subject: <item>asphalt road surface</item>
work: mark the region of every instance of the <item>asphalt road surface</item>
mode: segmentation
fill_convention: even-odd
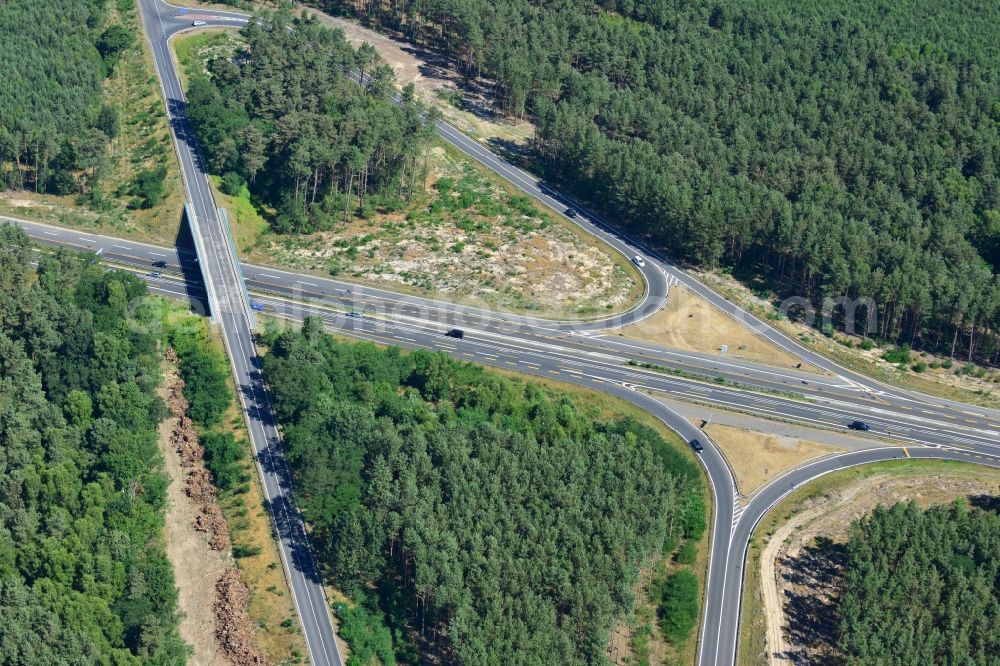
[[[701,459],[709,475],[715,502],[705,608],[699,647],[699,664],[733,664],[736,656],[743,565],[750,534],[762,515],[793,487],[840,467],[898,457],[935,457],[998,465],[1000,412],[898,390],[842,368],[751,315],[635,239],[620,232],[445,123],[438,123],[437,132],[447,141],[560,214],[571,208],[578,212],[571,219],[627,256],[642,255],[647,288],[643,300],[629,313],[608,319],[564,323],[492,312],[474,306],[449,304],[264,268],[243,265],[247,285],[259,294],[253,298],[271,313],[298,320],[307,314],[321,315],[329,326],[351,335],[408,348],[437,349],[466,360],[569,381],[622,397],[654,414],[688,441],[697,438],[706,446]],[[184,100],[169,51],[168,39],[200,20],[211,26],[240,27],[248,18],[239,13],[174,8],[157,0],[140,0],[144,24],[164,92],[189,201],[189,218],[197,250],[172,250],[50,227],[26,225],[34,238],[94,250],[109,260],[143,266],[163,261],[165,274],[148,278],[155,292],[202,300],[206,289],[190,283],[203,276],[213,315],[221,326],[237,381],[293,595],[313,664],[341,664],[316,563],[291,496],[290,479],[251,337],[251,317],[236,263],[218,217],[194,137],[184,113]],[[654,398],[654,394],[818,426],[841,427],[858,417],[869,422],[875,435],[913,444],[905,449],[881,447],[826,458],[801,468],[757,492],[745,507],[740,503],[728,465],[704,433]],[[610,338],[599,333],[643,318],[660,309],[671,285],[678,282],[781,348],[831,374],[825,377]],[[700,379],[626,366],[629,358],[700,375]],[[468,332],[462,341],[444,336],[444,330],[458,324]],[[722,376],[724,383],[704,380]]]
[[[260,361],[252,341],[251,317],[238,267],[231,252],[227,233],[221,225],[197,142],[186,114],[184,95],[173,62],[168,41],[172,35],[191,26],[191,19],[177,18],[177,11],[153,0],[141,0],[140,5],[145,33],[150,45],[167,108],[168,116],[187,194],[188,216],[213,318],[220,326],[231,363],[269,510],[276,529],[281,557],[288,579],[294,604],[299,615],[311,663],[317,666],[338,666],[342,663],[317,561],[311,549],[303,521],[292,500],[290,475],[269,399],[260,371]]]

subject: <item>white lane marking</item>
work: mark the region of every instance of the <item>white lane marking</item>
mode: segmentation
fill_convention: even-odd
[[[131,251],[131,248],[127,246],[119,245],[116,244],[111,247],[122,249]]]
[[[92,240],[87,238],[79,237],[75,238],[79,241],[86,243],[88,243],[92,242]]]
[[[276,276],[261,273],[260,276],[261,277],[269,278],[274,279],[281,279]]]
[[[154,256],[162,257],[166,257],[168,255],[164,254],[150,251],[147,253]]]
[[[315,287],[318,286],[314,283],[299,280],[295,282],[298,284],[302,284]]]
[[[53,236],[57,236],[61,234],[57,233],[59,232],[47,231],[42,232],[47,235]]]

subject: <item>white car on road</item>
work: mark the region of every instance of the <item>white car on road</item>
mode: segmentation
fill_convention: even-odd
[[[632,260],[634,264],[640,268],[645,266],[645,262],[643,258],[639,255],[635,255]]]
[[[191,24],[194,26],[202,26],[206,25],[206,22],[202,20],[196,20]]]

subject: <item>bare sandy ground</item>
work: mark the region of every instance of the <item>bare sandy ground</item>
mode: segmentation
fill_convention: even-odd
[[[623,328],[620,333],[625,337],[675,348],[707,353],[719,353],[724,344],[727,348],[725,355],[776,366],[793,368],[799,363],[796,358],[772,345],[752,332],[736,320],[726,315],[682,286],[677,285],[671,288],[667,305],[657,313],[635,324]],[[811,366],[803,365],[801,370],[816,371]]]
[[[844,450],[838,447],[783,434],[762,432],[750,429],[712,423],[705,426],[704,430],[720,448],[735,473],[739,492],[744,495],[750,495],[767,482],[807,461]]]
[[[200,511],[198,505],[183,491],[186,472],[180,465],[180,459],[170,442],[170,435],[178,419],[170,418],[159,425],[159,446],[165,460],[165,470],[170,480],[168,488],[168,502],[164,530],[167,554],[173,566],[179,594],[179,608],[182,614],[179,629],[181,636],[194,650],[188,663],[194,666],[228,666],[229,662],[220,651],[215,638],[215,616],[213,608],[216,582],[227,565],[227,556],[210,548],[206,534],[195,530],[193,523]],[[161,397],[166,398],[166,388],[160,388]]]

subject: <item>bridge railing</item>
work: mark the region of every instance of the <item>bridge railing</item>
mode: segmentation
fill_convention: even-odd
[[[230,259],[239,280],[242,294],[242,304],[251,328],[256,328],[257,324],[255,315],[250,304],[250,298],[235,245],[231,232],[227,210],[220,207],[218,211],[220,223],[226,236]]]
[[[207,256],[203,241],[193,209],[189,202],[184,202],[185,213],[194,243],[208,303],[210,321],[217,322],[218,309],[219,305],[214,286],[207,273]]]

